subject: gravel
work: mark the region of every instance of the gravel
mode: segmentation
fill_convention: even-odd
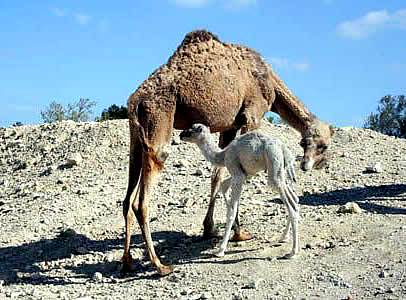
[[[280,244],[276,242],[286,222],[285,211],[275,190],[266,187],[266,174],[262,173],[248,180],[242,195],[240,217],[243,228],[255,235],[251,242],[231,243],[225,257],[217,258],[208,255],[218,241],[201,239],[203,220],[209,201],[211,167],[194,145],[181,142],[176,131],[170,144],[170,153],[151,200],[151,223],[156,249],[163,261],[174,265],[175,272],[166,277],[159,277],[146,258],[142,239],[138,226],[134,226],[132,253],[135,259],[134,272],[124,275],[120,273],[123,238],[122,202],[127,187],[129,136],[127,120],[99,122],[81,123],[67,122],[10,128],[0,128],[0,282],[0,299],[259,299],[314,298],[331,299],[404,298],[406,291],[406,280],[404,262],[406,243],[405,219],[406,209],[406,140],[390,137],[368,130],[349,128],[337,129],[330,150],[330,161],[325,169],[304,173],[297,167],[298,181],[296,189],[300,199],[301,217],[299,230],[300,252],[296,259],[286,260],[278,259],[290,248],[290,243]],[[301,155],[298,133],[288,126],[264,124],[262,130],[286,143],[297,157]],[[223,200],[219,197],[214,218],[221,233],[224,228],[225,210]],[[341,213],[339,209],[349,203],[353,213]]]

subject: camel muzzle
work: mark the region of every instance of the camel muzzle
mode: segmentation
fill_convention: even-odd
[[[189,130],[185,130],[180,133],[180,138],[183,142],[185,139],[186,138],[187,138],[191,136],[191,134]]]

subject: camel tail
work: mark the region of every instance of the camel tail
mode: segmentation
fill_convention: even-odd
[[[137,132],[137,136],[139,141],[139,145],[141,146],[142,150],[142,159],[146,158],[151,161],[156,169],[159,170],[163,169],[164,164],[158,157],[154,149],[150,145],[147,138],[144,127],[140,124],[138,116],[139,111],[138,110],[139,101],[134,101],[134,94],[130,96],[128,103],[129,111],[128,117],[129,117],[130,124]],[[130,125],[130,131],[131,127]]]
[[[158,158],[156,153],[154,149],[150,146],[147,140],[144,128],[139,122],[137,117],[135,117],[134,120],[135,125],[138,131],[138,135],[140,143],[142,147],[143,152],[146,156],[148,158],[153,162],[155,166],[158,170],[162,170],[164,166],[163,162]]]

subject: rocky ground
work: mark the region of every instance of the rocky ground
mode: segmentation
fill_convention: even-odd
[[[338,129],[332,142],[330,163],[326,169],[304,173],[298,170],[297,192],[300,196],[301,216],[299,233],[301,250],[296,260],[278,259],[290,250],[291,244],[279,244],[275,242],[286,222],[286,215],[276,192],[267,188],[265,173],[251,178],[244,189],[240,211],[242,226],[256,236],[251,242],[231,243],[225,257],[215,258],[207,254],[217,243],[201,239],[203,217],[207,208],[211,168],[194,145],[181,143],[175,133],[166,167],[157,185],[151,205],[153,238],[162,260],[175,266],[175,273],[161,279],[144,258],[144,250],[138,227],[135,227],[132,245],[133,256],[138,259],[136,272],[124,275],[120,273],[123,238],[122,202],[126,190],[128,166],[128,127],[126,121],[111,121],[100,123],[63,123],[0,129],[0,292],[0,299],[290,299],[397,299],[406,298],[406,140],[385,136],[369,130],[353,129]],[[286,126],[265,125],[263,130],[287,143],[297,156],[301,154],[298,133]],[[216,220],[221,231],[224,226],[224,203],[220,198],[216,210]],[[348,202],[359,204],[346,209],[341,207]]]

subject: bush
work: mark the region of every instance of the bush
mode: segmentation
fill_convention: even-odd
[[[41,111],[41,117],[45,123],[51,123],[64,120],[72,120],[76,122],[80,122],[89,121],[91,115],[93,111],[93,107],[97,104],[89,99],[81,98],[76,102],[67,104],[66,107],[61,104],[54,101],[43,111]]]
[[[106,109],[103,110],[100,117],[96,118],[96,121],[101,121],[117,119],[127,119],[128,117],[128,110],[126,106],[118,106],[114,104],[112,105]]]
[[[387,95],[382,98],[379,102],[377,110],[377,113],[371,113],[367,118],[364,124],[364,128],[370,129],[392,136],[406,138],[406,97],[403,95],[395,96]]]
[[[265,119],[269,122],[273,124],[281,124],[282,122],[280,117],[276,114],[272,112],[267,112],[265,115]]]
[[[13,123],[12,122],[11,127],[18,127],[23,126],[23,123],[19,121]]]

